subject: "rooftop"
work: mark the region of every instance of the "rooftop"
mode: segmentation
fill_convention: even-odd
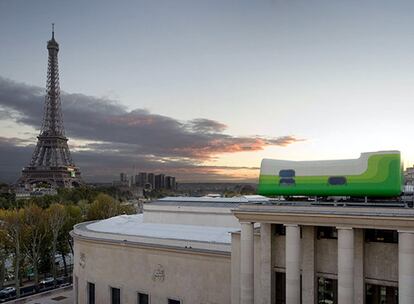
[[[206,196],[200,197],[167,197],[159,199],[155,201],[151,202],[151,205],[174,206],[192,206],[213,207],[234,208],[242,204],[245,204],[257,202],[267,202],[270,200],[264,196],[256,195],[243,195],[245,196],[231,197],[230,198],[224,197],[210,197]]]
[[[238,230],[237,228],[225,227],[215,227],[191,225],[148,223],[143,222],[144,214],[136,214],[134,215],[122,215],[99,221],[83,223],[76,225],[74,229],[74,233],[80,236],[105,240],[119,240],[128,242],[143,243],[157,245],[165,245],[179,247],[205,249],[213,250],[230,251],[231,237],[230,233]]]

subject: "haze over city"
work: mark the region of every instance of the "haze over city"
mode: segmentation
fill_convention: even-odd
[[[297,160],[318,159],[357,158],[360,152],[382,150],[401,150],[406,167],[413,164],[414,145],[411,140],[411,121],[414,74],[413,64],[414,40],[413,1],[364,1],[315,1],[311,7],[306,1],[291,2],[175,1],[156,2],[150,1],[73,1],[69,3],[62,1],[0,1],[0,44],[0,72],[0,179],[13,183],[30,159],[41,124],[45,90],[47,58],[46,42],[51,36],[51,22],[56,23],[56,38],[60,45],[59,60],[63,115],[66,133],[74,160],[82,170],[85,181],[110,181],[122,170],[162,171],[173,174],[183,181],[256,180],[261,159],[265,157]]]

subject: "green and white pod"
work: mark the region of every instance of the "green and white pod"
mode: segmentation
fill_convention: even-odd
[[[392,197],[400,195],[403,183],[401,161],[401,156],[399,151],[381,151],[377,152],[372,152],[362,153],[358,159],[333,160],[309,161],[293,161],[266,159],[262,159],[258,193],[267,196],[275,196],[279,195],[288,196],[360,196],[383,197]]]

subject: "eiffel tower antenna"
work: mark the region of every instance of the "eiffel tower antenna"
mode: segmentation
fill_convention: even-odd
[[[37,144],[33,153],[29,166],[24,168],[22,172],[22,176],[18,183],[28,189],[37,184],[48,184],[52,187],[58,188],[60,187],[69,188],[80,185],[82,182],[79,169],[75,165],[70,154],[69,148],[67,143],[68,139],[65,134],[62,115],[60,91],[58,63],[58,59],[59,45],[56,41],[54,35],[54,23],[52,23],[52,38],[47,42],[48,56],[48,63],[46,89],[46,94],[44,104],[43,120]]]

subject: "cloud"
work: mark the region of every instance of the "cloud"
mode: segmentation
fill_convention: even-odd
[[[21,145],[22,143],[20,139],[12,138],[6,138],[0,137],[0,166],[1,170],[0,175],[0,181],[15,182],[20,175],[22,167],[30,162],[30,158],[34,148],[34,145]]]
[[[181,181],[222,181],[235,180],[234,173],[244,172],[241,174],[237,174],[239,179],[249,180],[253,181],[258,173],[259,168],[255,167],[210,166],[204,166],[193,163],[189,160],[162,158],[152,156],[138,155],[131,153],[127,150],[120,148],[121,152],[110,149],[97,149],[77,152],[72,149],[72,154],[81,170],[83,178],[87,181],[102,182],[107,182],[117,178],[119,172],[131,172],[135,170],[169,174],[175,176]],[[21,174],[21,170],[29,161],[34,148],[33,144],[27,145],[27,141],[16,138],[8,138],[0,137],[0,166],[1,170],[0,181],[15,182]],[[245,172],[250,172],[247,176]]]
[[[210,133],[223,132],[227,127],[225,124],[212,120],[200,118],[196,119],[194,119],[190,121],[188,125],[192,131],[202,133]]]
[[[174,165],[177,171],[179,167],[192,171],[207,169],[199,166],[205,161],[213,159],[223,153],[230,153],[261,150],[268,146],[286,146],[302,140],[292,136],[282,136],[275,138],[259,136],[248,137],[225,134],[227,126],[220,122],[203,118],[198,118],[188,121],[181,121],[170,117],[152,113],[143,109],[136,109],[131,111],[115,101],[78,94],[62,93],[63,118],[67,136],[71,139],[84,140],[91,143],[86,144],[74,158],[81,167],[92,168],[90,164],[94,164],[99,167],[118,168],[120,164],[133,161],[140,168],[145,167],[154,168],[167,161],[170,166]],[[44,89],[16,82],[0,77],[0,117],[10,119],[18,123],[39,129],[43,116]],[[18,146],[17,139],[13,139],[12,145]],[[26,159],[20,166],[27,164],[30,159]]]

